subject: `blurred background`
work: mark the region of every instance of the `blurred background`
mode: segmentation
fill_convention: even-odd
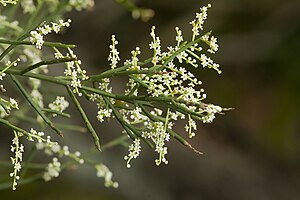
[[[191,35],[189,22],[202,5],[212,4],[205,27],[206,31],[213,30],[213,35],[217,36],[220,50],[214,57],[215,62],[220,63],[223,73],[219,76],[215,71],[199,68],[193,72],[203,81],[208,97],[207,102],[215,103],[225,107],[232,107],[236,109],[226,112],[225,116],[218,116],[212,124],[199,124],[197,135],[190,143],[205,154],[200,156],[176,142],[170,142],[167,166],[156,167],[154,161],[156,154],[145,146],[139,159],[133,161],[132,169],[127,169],[123,157],[127,152],[127,148],[117,147],[96,156],[106,164],[112,171],[120,185],[119,189],[106,189],[91,168],[64,172],[60,178],[48,183],[38,182],[20,187],[17,192],[7,191],[0,191],[0,197],[39,199],[74,199],[175,200],[249,200],[257,199],[270,200],[295,200],[300,198],[300,111],[299,107],[300,99],[300,1],[296,0],[283,1],[277,0],[241,0],[206,1],[192,0],[135,0],[136,5],[153,9],[156,15],[147,22],[132,19],[131,13],[111,0],[98,0],[93,10],[89,11],[69,13],[67,17],[72,18],[72,25],[61,38],[65,42],[78,44],[77,52],[91,75],[109,68],[107,60],[111,35],[115,34],[119,42],[118,48],[122,61],[130,57],[130,51],[139,45],[143,53],[141,59],[149,57],[148,46],[151,39],[149,33],[152,25],[156,26],[157,34],[161,39],[163,47],[174,44],[175,26],[180,26],[186,39]],[[105,141],[120,134],[120,129],[116,122],[100,124],[93,122]],[[71,139],[80,138],[75,146],[86,144],[91,145],[90,138],[75,134]],[[90,105],[87,109],[95,116],[96,107]],[[122,87],[115,83],[114,88]]]

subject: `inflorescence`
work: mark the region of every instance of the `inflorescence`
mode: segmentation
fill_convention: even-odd
[[[151,57],[143,61],[139,58],[142,53],[141,47],[135,47],[131,52],[131,57],[121,65],[120,53],[117,48],[118,42],[115,35],[112,35],[108,58],[110,69],[97,75],[88,75],[73,49],[76,45],[70,45],[54,42],[45,42],[45,36],[53,32],[57,34],[63,29],[70,26],[71,20],[60,20],[48,23],[44,22],[29,31],[24,41],[4,41],[4,44],[18,45],[25,44],[30,46],[20,48],[21,55],[18,55],[17,59],[9,54],[3,56],[0,78],[0,82],[9,74],[27,101],[36,112],[36,122],[42,126],[46,124],[60,135],[63,134],[52,121],[53,117],[61,116],[70,117],[65,111],[70,105],[68,97],[58,96],[52,98],[52,102],[46,102],[40,89],[44,80],[61,85],[66,88],[73,103],[81,115],[99,150],[100,148],[99,139],[78,99],[82,96],[95,103],[97,107],[97,120],[101,123],[114,117],[122,126],[126,135],[133,141],[129,146],[128,155],[124,156],[127,168],[131,168],[131,161],[139,156],[142,148],[142,144],[146,144],[158,154],[155,163],[158,167],[161,163],[168,164],[167,156],[168,152],[167,143],[173,138],[196,152],[200,153],[186,141],[182,135],[176,132],[174,126],[179,121],[185,121],[184,130],[188,138],[196,137],[197,121],[210,124],[215,118],[216,114],[220,114],[224,109],[217,105],[205,103],[207,96],[202,86],[202,81],[198,80],[188,67],[197,68],[212,68],[220,74],[219,64],[215,63],[207,54],[215,54],[218,50],[217,38],[208,33],[202,33],[208,10],[212,5],[208,4],[200,9],[195,18],[190,23],[192,27],[192,37],[188,41],[183,37],[183,33],[179,27],[175,27],[175,45],[169,46],[163,51],[161,39],[157,35],[155,26],[151,27],[149,49],[152,53]],[[18,102],[13,98],[2,95],[0,99],[0,122],[15,130],[10,151],[15,155],[10,159],[14,167],[10,175],[13,179],[13,190],[15,190],[20,178],[19,174],[22,168],[23,155],[25,147],[21,142],[21,138],[26,137],[28,141],[34,142],[36,149],[51,157],[50,162],[45,166],[42,178],[47,182],[59,176],[65,166],[62,157],[68,158],[71,164],[91,164],[96,170],[96,176],[103,178],[105,187],[118,187],[118,183],[112,180],[112,173],[104,164],[91,162],[82,155],[79,151],[71,152],[68,146],[59,144],[51,140],[50,136],[46,136],[44,132],[33,129],[26,131],[14,125],[10,121],[5,119],[19,110]],[[90,8],[94,5],[94,0],[68,0],[66,6],[67,11],[73,9],[79,10]],[[114,93],[111,83],[111,78],[126,75],[128,79],[124,92],[120,94]],[[65,63],[64,76],[47,76],[49,64]],[[25,14],[32,13],[38,9],[34,0],[24,0],[19,2]],[[11,23],[11,35],[18,35],[14,32],[23,32],[17,21],[9,22],[4,16],[0,16],[0,21],[4,24]],[[31,91],[27,94],[26,90],[14,75],[23,75],[26,74]],[[53,60],[46,60],[42,58],[44,46],[51,47]],[[50,10],[55,10],[60,4],[59,0],[47,0],[43,2],[48,5]],[[20,62],[29,67],[20,70],[15,66]],[[0,1],[1,5],[14,4],[18,1]],[[1,92],[6,91],[2,83],[0,87]],[[0,46],[0,50],[5,54],[4,46]],[[43,107],[48,104],[48,108]]]

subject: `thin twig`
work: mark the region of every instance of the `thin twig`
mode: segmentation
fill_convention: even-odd
[[[68,62],[76,60],[76,58],[60,58],[58,59],[54,59],[45,61],[41,61],[35,64],[29,66],[22,70],[21,71],[20,73],[23,74],[35,69],[41,66],[46,65],[55,64]]]
[[[20,45],[35,45],[32,42],[28,41],[12,40],[0,39],[0,43],[5,44],[10,44],[15,46]],[[64,44],[60,42],[45,42],[44,41],[43,46],[53,47],[70,48],[74,48],[77,46],[73,44]]]
[[[23,133],[27,135],[27,132],[24,130],[12,124],[8,121],[1,118],[0,119],[0,123],[1,123],[9,127],[18,132],[19,132]]]
[[[40,109],[45,112],[50,113],[56,114],[67,118],[70,118],[72,116],[69,114],[65,113],[50,109],[44,108]]]
[[[45,115],[39,106],[35,103],[31,97],[23,87],[21,83],[18,81],[14,75],[10,75],[12,79],[20,91],[28,102],[34,109],[42,118],[45,122],[47,124],[58,134],[61,136],[63,136],[62,132],[54,126],[50,119]]]
[[[100,143],[99,140],[100,140],[92,125],[91,124],[84,111],[76,97],[72,91],[73,90],[69,87],[71,86],[66,86],[68,92],[71,98],[77,109],[80,113],[86,125],[94,140],[94,142],[98,150],[101,151]]]
[[[108,105],[119,122],[123,127],[126,131],[127,132],[131,139],[135,139],[135,138],[136,137],[141,138],[149,147],[153,149],[154,148],[153,144],[149,142],[149,141],[142,137],[140,133],[131,125],[123,120],[123,118],[118,111],[117,111],[108,98],[104,97],[103,98],[107,105]],[[135,135],[135,137],[134,137],[132,135],[133,132]]]

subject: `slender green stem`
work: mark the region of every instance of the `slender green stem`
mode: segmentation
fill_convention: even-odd
[[[146,88],[148,88],[148,85],[138,78],[132,75],[130,75],[128,76],[140,85]]]
[[[166,119],[164,118],[159,117],[151,114],[145,107],[139,104],[139,106],[146,115],[147,116],[151,119],[150,120],[155,122],[160,121],[166,123]],[[170,129],[167,128],[166,130],[176,139],[181,143],[185,145],[188,143],[180,136],[175,132]]]
[[[128,134],[131,138],[132,139],[136,138],[132,136],[131,132],[135,134],[135,136],[142,139],[150,148],[154,148],[153,144],[149,142],[149,141],[142,137],[140,132],[136,130],[136,128],[130,124],[124,121],[122,116],[120,114],[115,108],[110,101],[105,97],[103,97],[104,100],[109,107],[110,108],[117,119],[124,128]]]
[[[130,138],[133,140],[134,140],[136,136],[134,135],[132,130],[128,127],[127,123],[125,122],[120,114],[111,103],[106,97],[103,97],[104,100],[109,107],[109,108],[113,110],[112,111],[114,115],[118,121],[122,126],[125,130]]]
[[[171,129],[167,128],[167,132],[171,134],[172,136],[173,137],[179,142],[190,149],[196,153],[202,155],[200,154],[204,154],[203,153],[199,151],[195,148],[181,136]],[[163,120],[159,117],[152,115],[145,107],[140,104],[139,105],[144,113],[153,121],[158,121],[165,122],[166,120],[167,119],[163,119]]]
[[[1,98],[0,99],[0,104],[1,106],[4,110],[6,114],[9,114],[10,112],[7,106],[6,102],[7,101]]]
[[[73,90],[69,87],[71,86],[66,86],[68,92],[71,98],[77,109],[80,113],[86,125],[94,140],[94,142],[98,150],[101,151],[101,149],[98,135],[97,134],[94,129],[86,115],[84,111],[76,97],[72,91]]]
[[[138,96],[134,96],[120,95],[103,91],[101,90],[86,86],[83,86],[79,89],[81,90],[93,93],[99,94],[99,95],[124,101],[129,102],[135,101],[154,102],[170,102],[174,101],[178,103],[191,104],[181,99],[168,96],[163,96],[155,97],[144,95]],[[34,78],[45,81],[50,82],[61,85],[66,86],[70,84],[70,81],[65,80],[45,75],[32,73],[29,72],[23,75],[24,76]],[[8,74],[22,75],[20,71],[20,70],[13,69],[9,69],[5,72]]]
[[[105,150],[118,145],[124,143],[127,139],[128,141],[128,135],[123,135],[103,145],[102,146],[102,150]]]
[[[29,66],[22,70],[21,71],[20,73],[23,74],[40,67],[40,66],[47,65],[62,63],[68,62],[76,60],[75,58],[60,58],[58,59],[54,59],[45,61],[41,61],[35,64]]]
[[[89,79],[85,81],[85,84],[99,80],[103,78],[115,76],[116,74],[121,73],[124,71],[125,71],[132,65],[124,65],[124,66],[113,69],[108,70],[100,74],[96,75],[91,75]],[[151,63],[152,58],[149,58],[142,62],[138,62],[138,65],[145,65],[149,63]]]
[[[44,108],[40,109],[45,112],[55,114],[68,118],[72,117],[71,116],[70,114],[65,113],[50,109]]]
[[[182,111],[186,114],[189,114],[195,116],[200,117],[200,118],[204,116],[202,113],[196,112],[189,109],[179,103],[178,103],[174,101],[172,101],[172,104],[178,109]]]
[[[19,132],[23,133],[27,135],[27,132],[24,130],[12,124],[8,121],[1,118],[0,119],[0,123],[1,123],[9,127],[18,132]]]
[[[29,41],[25,41],[13,40],[0,39],[0,43],[4,44],[17,45],[33,45],[31,46],[35,45],[33,43]],[[77,45],[71,44],[64,44],[60,42],[44,42],[43,46],[53,47],[70,48],[75,48],[76,46]]]
[[[86,133],[87,131],[88,130],[84,127],[75,125],[71,125],[63,123],[56,123],[56,126],[60,128],[61,129],[62,129],[74,132],[74,131],[77,132],[82,133]]]
[[[27,92],[20,82],[16,79],[14,75],[10,75],[12,79],[20,91],[28,102],[34,109],[42,118],[45,122],[47,124],[58,134],[61,136],[63,136],[61,131],[55,127],[51,121],[43,112],[39,106],[35,103],[31,97]]]

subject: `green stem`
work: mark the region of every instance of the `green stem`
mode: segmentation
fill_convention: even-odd
[[[39,106],[35,103],[31,97],[23,87],[21,83],[16,79],[14,75],[10,75],[12,79],[20,91],[28,102],[34,109],[42,118],[45,122],[47,124],[58,134],[61,136],[63,136],[61,131],[55,127],[49,118],[44,114]]]
[[[1,98],[0,99],[0,104],[1,106],[4,110],[6,114],[9,114],[10,112],[8,109],[6,100],[5,100]]]
[[[66,86],[68,92],[71,98],[77,109],[80,113],[86,125],[94,140],[94,142],[98,150],[101,151],[101,149],[98,135],[97,134],[94,129],[86,115],[79,102],[74,94],[71,89],[70,86]]]
[[[75,58],[60,58],[58,59],[49,60],[45,61],[41,61],[35,64],[29,66],[22,70],[21,71],[20,73],[23,74],[35,69],[41,66],[46,65],[55,64],[68,62],[76,60]]]
[[[172,101],[172,104],[178,109],[182,111],[186,114],[191,114],[189,115],[200,117],[200,118],[204,116],[206,116],[198,112],[193,111],[187,108],[179,103],[178,103],[174,101]]]
[[[120,95],[107,92],[101,90],[86,86],[83,86],[79,89],[81,90],[93,93],[99,94],[99,95],[124,101],[129,102],[135,101],[154,102],[170,102],[174,101],[178,103],[191,104],[181,99],[176,98],[168,96],[163,96],[155,97],[144,95],[138,96],[134,96]],[[8,69],[5,73],[10,74],[20,75],[28,77],[34,78],[45,81],[50,82],[61,85],[66,86],[70,84],[70,81],[65,80],[40,74],[31,73],[29,72],[23,75],[21,74],[21,70],[12,69]]]
[[[23,133],[27,135],[27,132],[24,130],[12,124],[8,121],[1,118],[0,119],[0,123],[1,123],[9,127],[18,132],[19,132]]]
[[[64,117],[69,118],[72,116],[69,114],[54,110],[45,108],[40,109],[45,112],[50,113],[56,114]]]
[[[31,45],[33,46],[34,44],[32,42],[28,41],[12,40],[0,39],[0,43],[4,44],[8,44],[16,46],[19,45]],[[44,42],[43,46],[53,47],[70,48],[75,48],[76,46],[77,45],[71,44],[64,44],[60,42]]]
[[[153,149],[154,147],[152,143],[151,143],[140,135],[142,134],[138,132],[135,127],[128,123],[124,121],[122,116],[121,115],[115,108],[110,101],[105,97],[103,97],[103,98],[107,105],[108,105],[119,122],[124,128],[128,134],[131,139],[132,139],[136,138],[130,133],[134,133],[136,137],[141,138],[149,147]]]
[[[157,122],[161,121],[160,122],[166,123],[166,119],[164,118],[159,117],[151,114],[145,107],[139,104],[139,106],[146,115],[147,116],[149,117],[151,121]],[[170,129],[166,128],[167,132],[168,132],[177,140],[182,144],[185,145],[187,144],[186,140],[185,140],[179,135],[177,133]]]
[[[128,136],[127,135],[123,135],[103,145],[102,146],[102,150],[105,150],[118,145],[124,143],[128,138]]]
[[[167,127],[167,132],[171,134],[172,138],[173,137],[179,142],[190,149],[196,153],[202,155],[200,154],[204,154],[203,153],[199,151],[195,148],[181,136],[171,129],[168,129]],[[139,104],[139,105],[144,113],[153,121],[159,121],[163,122],[167,121],[165,119],[163,120],[159,117],[153,115],[143,106]]]
[[[62,129],[74,132],[75,131],[81,133],[86,133],[87,131],[88,130],[84,127],[75,125],[71,125],[63,123],[56,123],[56,126],[60,128],[61,129]]]
[[[85,84],[99,80],[103,78],[115,76],[117,74],[127,70],[131,65],[124,65],[124,66],[113,69],[108,70],[100,74],[95,75],[91,75],[89,79],[85,81]],[[138,65],[144,65],[150,63],[152,59],[150,58],[142,62],[139,62]]]

